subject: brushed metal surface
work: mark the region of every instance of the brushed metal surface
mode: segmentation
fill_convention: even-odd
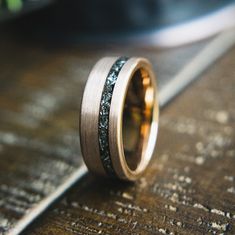
[[[117,58],[115,57],[113,58],[104,58],[97,62],[97,64],[93,67],[91,72],[89,75],[87,83],[83,95],[82,93],[83,97],[81,106],[80,135],[81,136],[80,140],[83,154],[85,162],[88,168],[93,172],[97,172],[98,174],[105,175],[106,173],[103,167],[100,157],[100,152],[98,142],[99,144],[98,135],[98,120],[99,116],[100,108],[101,97],[104,86],[105,81],[112,66]]]

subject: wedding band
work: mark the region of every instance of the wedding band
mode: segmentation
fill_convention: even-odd
[[[158,120],[159,112],[157,95],[156,80],[152,67],[148,60],[143,58],[109,57],[105,57],[98,61],[90,73],[84,90],[81,107],[80,118],[80,138],[82,154],[85,162],[89,170],[95,173],[132,181],[138,179],[146,169],[152,157],[156,143],[158,128]]]

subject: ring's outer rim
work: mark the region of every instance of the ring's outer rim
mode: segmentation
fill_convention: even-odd
[[[125,64],[120,72],[116,83],[114,88],[110,111],[109,136],[109,142],[111,157],[113,163],[114,169],[119,178],[127,180],[133,181],[139,178],[143,173],[147,167],[152,157],[155,148],[157,136],[158,128],[159,110],[158,105],[157,90],[156,79],[152,67],[150,63],[147,59],[143,58],[130,58]],[[125,158],[124,151],[122,133],[122,129],[123,115],[124,105],[129,84],[132,78],[134,73],[140,68],[144,68],[149,74],[154,91],[154,95],[153,114],[150,133],[145,156],[143,156],[137,169],[133,170],[129,168]]]

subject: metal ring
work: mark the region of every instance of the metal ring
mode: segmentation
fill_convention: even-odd
[[[143,58],[109,57],[100,59],[93,68],[88,78],[82,100],[80,116],[80,136],[81,148],[84,160],[89,170],[97,174],[106,175],[132,181],[138,179],[145,170],[151,159],[156,143],[158,128],[158,120],[159,112],[157,94],[156,80],[150,62]]]

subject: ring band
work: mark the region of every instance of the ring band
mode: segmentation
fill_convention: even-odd
[[[105,57],[98,61],[91,71],[87,81],[82,100],[80,116],[80,138],[82,154],[85,162],[89,170],[97,174],[106,175],[132,181],[138,179],[145,170],[151,159],[155,147],[158,129],[158,120],[159,112],[157,95],[156,80],[151,65],[145,58]]]

